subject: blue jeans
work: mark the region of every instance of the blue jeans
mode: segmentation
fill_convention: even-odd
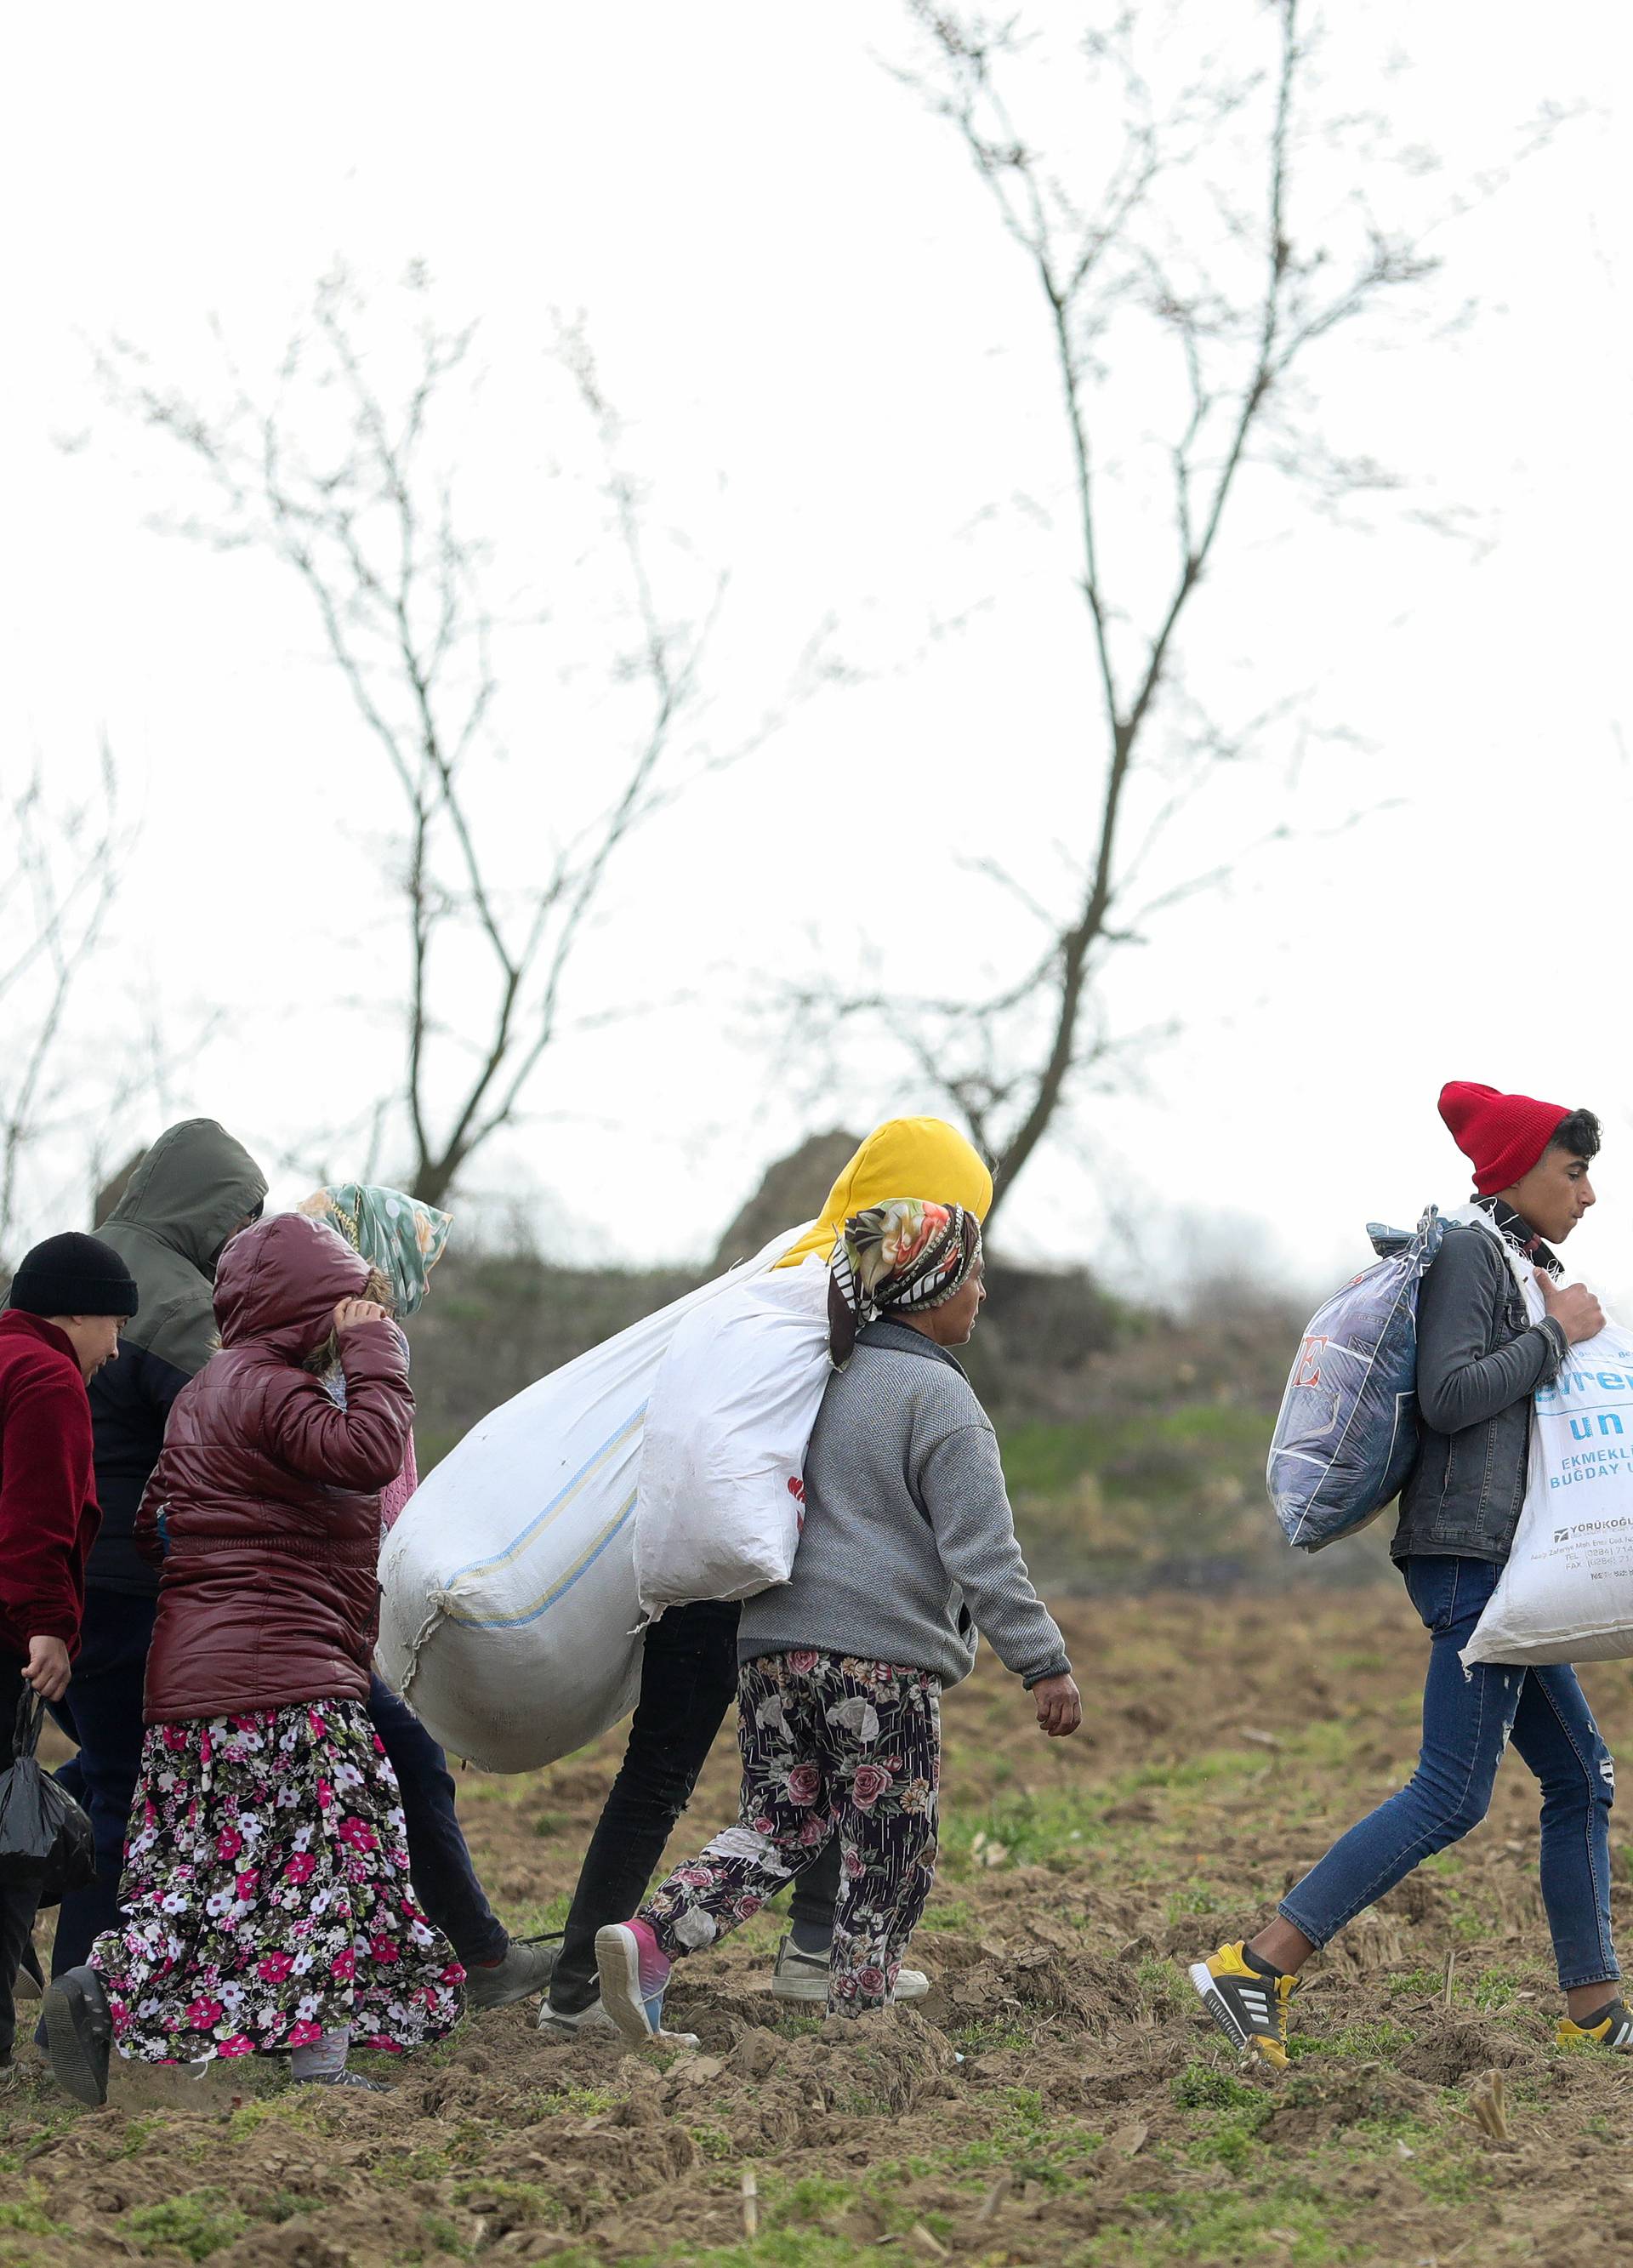
[[[1410,1557],[1401,1565],[1412,1602],[1431,1636],[1418,1764],[1408,1784],[1345,1834],[1279,1905],[1280,1915],[1319,1948],[1426,1858],[1464,1836],[1485,1816],[1504,1748],[1512,1742],[1541,1785],[1541,1884],[1562,1991],[1617,1979],[1620,1975],[1609,1927],[1608,1815],[1614,1798],[1614,1767],[1572,1668],[1480,1665],[1466,1675],[1459,1658],[1497,1582],[1500,1568],[1473,1558]]]

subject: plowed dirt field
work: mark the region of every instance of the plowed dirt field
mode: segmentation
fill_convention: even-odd
[[[769,1914],[682,1976],[670,2018],[701,2036],[697,2052],[548,2043],[526,2007],[469,2022],[441,2051],[389,2069],[390,2096],[291,2094],[277,2066],[217,2066],[204,2080],[119,2066],[107,2108],[85,2113],[56,2095],[29,2048],[0,2095],[0,2264],[210,2259],[219,2268],[324,2268],[473,2260],[695,2264],[702,2268],[850,2268],[864,2261],[1430,2263],[1633,2259],[1633,2063],[1553,2044],[1555,1999],[1536,1881],[1536,1792],[1517,1756],[1505,1763],[1490,1818],[1349,1931],[1295,2003],[1293,2066],[1279,2081],[1245,2073],[1200,2014],[1183,1964],[1253,1926],[1334,1833],[1401,1778],[1414,1753],[1423,1638],[1394,1587],[1300,1603],[1156,1599],[1066,1611],[1088,1713],[1076,1741],[1045,1743],[1019,1691],[990,1661],[948,1701],[943,1873],[913,1957],[933,1978],[929,2002],[832,2033],[815,2014],[781,2014],[765,1990],[777,1926]],[[555,1923],[617,1752],[617,1742],[515,1781],[463,1777],[460,1809],[495,1901],[519,1930]],[[732,1752],[723,1739],[675,1845],[695,1846],[733,1810]],[[1633,1674],[1614,1664],[1587,1674],[1611,1743],[1633,1749]],[[1621,1933],[1633,1942],[1633,1854],[1614,1836]]]

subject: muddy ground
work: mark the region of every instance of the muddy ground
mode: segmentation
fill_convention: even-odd
[[[63,2103],[27,2050],[0,2099],[0,2264],[211,2259],[220,2268],[307,2268],[475,2260],[838,2268],[864,2261],[1472,2263],[1633,2257],[1633,2063],[1553,2044],[1554,1999],[1536,1882],[1536,1794],[1517,1757],[1506,1763],[1490,1819],[1353,1927],[1295,2005],[1294,2065],[1279,2081],[1245,2074],[1199,2014],[1182,1964],[1250,1926],[1337,1830],[1398,1781],[1413,1755],[1423,1642],[1397,1590],[1300,1603],[1159,1599],[1068,1610],[1089,1716],[1075,1742],[1045,1744],[1019,1692],[990,1663],[949,1700],[944,1873],[913,1955],[934,1980],[924,2010],[871,2019],[831,2038],[816,2016],[780,2016],[764,1989],[777,1927],[769,1915],[693,1968],[672,1995],[673,2018],[702,2036],[698,2052],[548,2043],[526,2007],[468,2023],[443,2050],[394,2069],[390,2097],[291,2095],[276,2067],[219,2066],[203,2080],[121,2066],[104,2111]],[[511,1782],[465,1776],[460,1807],[494,1899],[518,1929],[555,1924],[616,1750],[614,1744]],[[1587,1677],[1611,1742],[1633,1752],[1633,1671],[1609,1664]],[[723,1742],[678,1840],[696,1844],[732,1809],[732,1757]],[[1633,1940],[1633,1850],[1614,1837],[1622,1938]]]

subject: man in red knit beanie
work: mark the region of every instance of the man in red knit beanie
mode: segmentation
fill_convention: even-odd
[[[1233,2042],[1276,2069],[1286,2065],[1286,2011],[1303,1963],[1425,1858],[1463,1836],[1485,1815],[1501,1757],[1511,1744],[1541,1783],[1541,1884],[1565,2009],[1560,2040],[1633,2052],[1633,2013],[1615,1988],[1620,1975],[1610,1928],[1608,1821],[1615,1768],[1571,1668],[1480,1665],[1466,1675],[1460,1660],[1507,1560],[1526,1493],[1534,1394],[1556,1378],[1570,1346],[1604,1329],[1599,1301],[1580,1284],[1566,1287],[1551,1247],[1570,1233],[1595,1201],[1588,1174],[1601,1137],[1594,1115],[1467,1082],[1450,1082],[1438,1099],[1442,1119],[1475,1168],[1475,1203],[1450,1216],[1438,1254],[1421,1283],[1418,1313],[1419,1454],[1404,1488],[1392,1553],[1431,1638],[1419,1761],[1410,1781],[1342,1837],[1281,1903],[1275,1918],[1255,1936],[1194,1964],[1189,1974],[1210,2015]],[[1519,1261],[1531,1263],[1544,1312],[1533,1324],[1521,1289]]]

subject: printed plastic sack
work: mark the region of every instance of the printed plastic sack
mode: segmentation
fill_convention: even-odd
[[[382,1548],[379,1669],[447,1749],[496,1772],[528,1771],[570,1753],[607,1729],[635,1705],[642,1646],[633,1554],[633,1512],[648,1397],[675,1331],[684,1319],[769,1268],[803,1231],[784,1233],[744,1266],[710,1283],[548,1375],[482,1420],[419,1484]]]
[[[1535,1393],[1526,1498],[1508,1561],[1461,1660],[1467,1668],[1481,1662],[1538,1665],[1633,1656],[1633,1334],[1608,1322],[1601,1334],[1572,1346],[1554,1383]],[[1533,1322],[1544,1312],[1531,1265],[1510,1251]]]
[[[676,1329],[654,1382],[646,1417],[635,1521],[635,1564],[641,1609],[653,1618],[687,1600],[740,1600],[789,1579],[802,1522],[804,1459],[828,1378],[828,1267],[813,1257],[799,1267],[759,1276],[686,1318]]]
[[[1266,1484],[1287,1541],[1307,1551],[1317,1550],[1370,1523],[1399,1495],[1415,1460],[1418,1440],[1416,1388],[1417,1296],[1421,1280],[1438,1250],[1445,1224],[1431,1205],[1410,1234],[1373,1223],[1366,1232],[1380,1259],[1330,1299],[1310,1322],[1288,1379],[1268,1459]]]
[[[57,1904],[64,1895],[90,1882],[94,1874],[94,1836],[88,1815],[59,1783],[40,1767],[36,1754],[45,1705],[26,1686],[18,1707],[11,1764],[0,1777],[0,1882],[35,1888],[40,1906]]]

